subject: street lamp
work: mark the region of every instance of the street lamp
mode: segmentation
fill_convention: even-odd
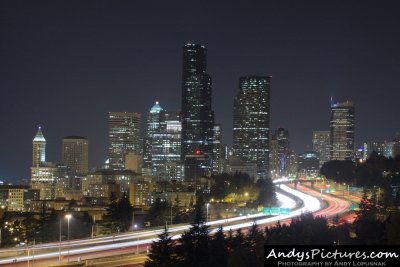
[[[62,220],[60,216],[60,220],[59,235],[59,261],[61,261],[61,234],[62,224]]]
[[[67,219],[68,225],[67,231],[68,241],[68,263],[69,263],[70,247],[70,242],[69,244],[70,236],[70,220],[72,217],[72,215],[70,214],[66,214],[65,217]]]
[[[208,222],[209,211],[209,207],[210,203],[207,203],[206,208],[207,214],[206,212],[207,217],[206,218],[206,222]]]
[[[171,222],[170,223],[172,227],[173,221],[173,208],[172,199],[171,201],[171,205],[170,212]]]

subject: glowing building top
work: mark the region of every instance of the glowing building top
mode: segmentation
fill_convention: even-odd
[[[46,141],[42,132],[41,127],[40,125],[38,128],[38,130],[36,135],[34,138],[32,143],[33,147],[33,159],[32,164],[33,167],[37,167],[41,165],[41,163],[44,163],[45,161],[45,157]]]

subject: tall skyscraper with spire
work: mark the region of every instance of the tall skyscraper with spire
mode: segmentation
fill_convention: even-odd
[[[181,108],[182,122],[181,155],[181,160],[184,161],[187,156],[201,153],[208,159],[209,163],[203,165],[202,169],[208,169],[204,173],[211,173],[212,168],[213,146],[214,113],[212,109],[212,85],[211,76],[206,73],[207,60],[206,55],[206,49],[203,45],[192,43],[187,43],[183,48],[183,61],[182,84],[182,104]],[[189,176],[185,172],[185,178],[189,179],[194,178]]]
[[[349,101],[344,102],[339,102],[331,105],[330,135],[331,145],[330,160],[353,160],[355,156],[355,144],[354,140],[355,124],[355,116],[353,103]]]
[[[240,157],[245,163],[257,163],[257,172],[260,178],[266,177],[269,173],[270,139],[270,92],[271,76],[249,76],[247,77],[241,77],[239,81],[239,92],[234,99],[233,136],[233,147],[235,155]]]
[[[32,167],[38,167],[43,163],[46,161],[46,141],[42,132],[41,127],[39,125],[37,133],[34,138],[32,143],[33,147],[33,156]]]
[[[31,188],[39,190],[41,200],[47,200],[54,199],[56,195],[56,178],[57,168],[53,164],[46,162],[46,141],[43,134],[41,127],[39,126],[37,133],[34,138],[32,143],[33,145],[33,160],[31,170]]]

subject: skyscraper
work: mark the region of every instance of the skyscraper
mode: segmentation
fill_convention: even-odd
[[[31,179],[30,183],[32,189],[36,189],[40,190],[40,199],[42,200],[46,199],[47,200],[55,198],[55,185],[57,168],[53,165],[49,163],[46,163],[46,141],[43,134],[40,125],[38,131],[36,135],[33,140],[33,161],[31,169]]]
[[[181,128],[180,114],[177,112],[168,112],[161,107],[158,101],[150,110],[147,117],[146,150],[144,154],[147,163],[146,167],[150,169],[150,174],[157,176],[162,180],[181,179],[182,177],[181,152]]]
[[[213,160],[214,158],[213,167],[213,173],[215,174],[219,174],[224,172],[225,151],[225,147],[222,143],[222,128],[220,124],[215,124],[214,127],[213,151]]]
[[[258,175],[262,178],[267,176],[269,171],[270,135],[270,90],[271,76],[249,76],[247,77],[241,77],[239,81],[239,92],[234,99],[233,134],[233,147],[235,155],[240,156],[245,163],[256,163]]]
[[[34,138],[32,143],[33,147],[33,157],[32,166],[34,167],[38,167],[43,163],[46,161],[45,153],[46,147],[46,141],[43,134],[40,126],[39,125],[38,130],[36,135]]]
[[[326,162],[330,160],[330,150],[331,152],[330,143],[330,131],[313,131],[312,143],[313,147],[313,151],[318,152],[319,155],[320,167]]]
[[[68,136],[63,138],[62,145],[62,161],[66,166],[70,167],[71,172],[74,174],[86,174],[88,171],[88,141],[86,138],[79,136]]]
[[[351,101],[344,102],[340,102],[331,105],[330,135],[331,143],[331,151],[330,155],[332,160],[344,160],[348,159],[353,160],[354,158],[354,151],[355,147],[354,138],[355,118],[354,107]]]
[[[194,155],[196,151],[200,150],[204,156],[209,158],[210,166],[207,167],[211,170],[212,166],[213,146],[214,113],[212,109],[212,87],[211,78],[206,72],[206,48],[200,44],[188,43],[183,48],[183,61],[182,84],[182,108],[181,106],[182,119],[181,160],[185,162],[185,157],[189,155]],[[191,179],[186,174],[185,175],[186,178]]]
[[[108,134],[109,142],[109,165],[111,169],[120,170],[124,170],[124,158],[127,153],[134,153],[139,155],[141,153],[140,136],[140,129],[141,115],[140,113],[120,112],[109,112],[109,116],[108,120],[109,130]]]
[[[147,115],[146,126],[146,131],[144,139],[143,148],[143,167],[146,171],[144,172],[152,176],[152,166],[153,168],[152,159],[152,143],[154,139],[154,134],[159,130],[160,126],[160,114],[164,109],[160,106],[158,101],[156,101],[155,106],[154,104]]]
[[[278,128],[272,137],[273,141],[271,143],[271,154],[271,158],[272,162],[271,166],[273,170],[276,177],[287,176],[288,174],[289,157],[291,150],[290,152],[289,132],[283,128]]]
[[[318,175],[319,171],[319,156],[318,152],[312,151],[305,151],[307,152],[300,153],[298,157],[298,175],[302,178],[311,177],[315,177]]]

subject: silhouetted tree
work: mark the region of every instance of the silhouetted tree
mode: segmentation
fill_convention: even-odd
[[[276,197],[275,188],[270,178],[265,178],[267,179],[261,179],[257,180],[256,185],[258,189],[259,187],[259,194],[257,200],[258,204],[260,205],[267,206],[271,206],[275,204],[277,200]]]
[[[225,238],[222,227],[219,227],[218,231],[216,232],[210,241],[208,258],[209,259],[208,266],[213,267],[226,267],[228,263],[229,251],[228,253],[227,241]]]
[[[352,161],[348,160],[342,160],[344,161],[337,160],[333,160],[324,163],[320,170],[320,174],[323,175],[329,179],[339,182],[351,183],[354,181],[355,175],[355,165]]]
[[[131,224],[132,216],[133,212],[133,208],[130,204],[129,200],[125,192],[122,197],[117,202],[115,199],[111,199],[111,202],[107,210],[107,214],[105,217],[105,225],[114,231],[127,231]]]
[[[164,230],[158,237],[159,238],[157,241],[153,241],[148,258],[145,263],[144,267],[168,267],[177,266],[177,259],[175,250],[176,242],[173,240],[168,231],[165,227]]]
[[[151,206],[146,217],[145,221],[149,221],[151,226],[158,226],[163,225],[167,222],[167,217],[170,216],[169,212],[170,210],[167,202],[163,201],[162,202],[160,198],[157,198],[153,204]]]

